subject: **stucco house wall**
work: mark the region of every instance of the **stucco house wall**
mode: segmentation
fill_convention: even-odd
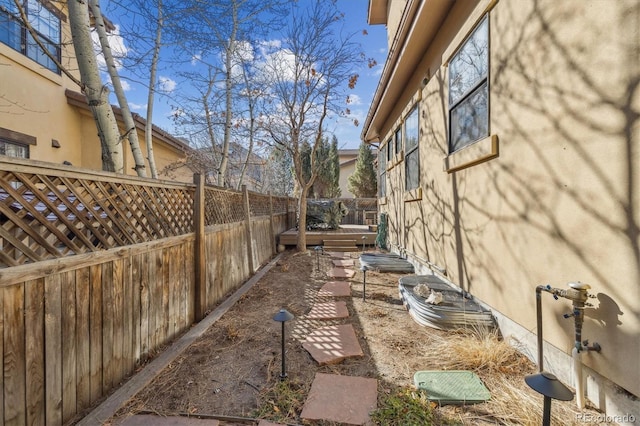
[[[640,4],[636,1],[577,0],[503,1],[389,1],[388,9],[415,13],[404,18],[410,25],[387,28],[392,49],[362,133],[364,141],[380,144],[382,152],[398,126],[403,126],[410,108],[417,106],[419,113],[419,188],[405,192],[406,165],[402,153],[387,165],[387,195],[380,199],[380,211],[389,214],[389,241],[394,250],[404,250],[415,263],[446,274],[447,278],[492,308],[505,331],[523,342],[529,354],[535,354],[536,313],[534,288],[542,283],[565,289],[570,281],[589,283],[593,306],[586,309],[583,337],[602,345],[602,353],[583,353],[588,396],[595,405],[608,412],[639,410],[640,382],[640,100],[637,87],[640,80]],[[489,133],[474,143],[454,153],[449,153],[449,63],[462,44],[486,16],[489,28]],[[574,340],[573,320],[561,316],[571,310],[571,302],[542,294],[546,366],[573,387],[575,379],[568,371]],[[370,10],[380,1],[370,0]]]

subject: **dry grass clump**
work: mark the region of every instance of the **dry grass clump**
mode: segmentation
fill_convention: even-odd
[[[534,371],[534,364],[521,354],[516,348],[500,337],[498,332],[494,329],[480,328],[469,330],[458,330],[442,335],[435,336],[429,344],[430,350],[439,355],[431,362],[440,368],[449,370],[456,369],[472,370],[480,372],[491,372],[509,374],[529,373]]]
[[[253,414],[257,418],[278,422],[297,422],[299,413],[302,411],[309,389],[309,385],[300,381],[292,380],[277,380],[270,383],[270,386],[263,390],[258,397],[258,407]]]

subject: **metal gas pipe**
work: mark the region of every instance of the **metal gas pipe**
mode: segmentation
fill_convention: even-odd
[[[566,319],[574,317],[575,338],[574,347],[572,351],[573,365],[573,369],[576,382],[575,386],[576,390],[576,400],[579,408],[584,408],[584,384],[582,371],[581,352],[586,351],[601,352],[601,346],[597,343],[589,344],[588,340],[582,340],[582,329],[584,321],[584,308],[593,306],[586,300],[597,297],[588,293],[590,285],[579,282],[568,282],[568,289],[562,289],[554,288],[549,285],[541,285],[536,287],[536,305],[538,340],[538,356],[539,372],[543,372],[543,349],[541,295],[542,291],[551,293],[556,300],[561,297],[571,300],[573,307],[573,312],[562,315]]]

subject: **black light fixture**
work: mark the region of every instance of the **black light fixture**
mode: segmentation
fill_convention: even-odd
[[[525,380],[526,384],[534,390],[544,396],[543,416],[542,426],[550,426],[551,418],[551,403],[552,399],[556,399],[564,401],[568,401],[572,400],[574,396],[570,389],[557,379],[555,375],[544,371],[536,374],[526,375]]]
[[[365,265],[363,265],[359,268],[363,271],[363,302],[366,301],[366,272],[368,269],[369,268]]]
[[[315,249],[317,264],[317,269],[319,272],[320,268],[319,259],[319,254],[321,250],[322,252],[322,246],[318,246],[320,245],[316,246],[315,245],[314,251]]]
[[[280,380],[284,380],[287,376],[286,372],[285,359],[285,322],[292,320],[295,316],[289,312],[285,309],[281,309],[273,318],[274,321],[280,322],[282,327],[281,340],[281,369]]]
[[[363,235],[361,238],[362,240],[362,251],[364,254],[365,250],[365,246],[366,236]]]

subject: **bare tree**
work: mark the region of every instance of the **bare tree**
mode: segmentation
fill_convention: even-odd
[[[284,33],[284,46],[274,54],[266,67],[275,80],[272,87],[273,105],[267,130],[276,145],[289,152],[293,162],[294,179],[300,190],[298,197],[298,233],[297,250],[306,250],[306,217],[308,193],[318,174],[316,153],[322,142],[325,120],[329,115],[342,113],[344,106],[338,102],[347,86],[353,87],[357,80],[357,75],[352,72],[364,58],[358,45],[352,42],[353,34],[343,34],[339,31],[343,16],[336,10],[334,2],[315,2],[305,10],[298,4],[294,8]],[[305,141],[311,145],[311,174],[307,177],[302,163],[301,148]]]
[[[116,120],[109,101],[109,89],[102,83],[90,33],[90,24],[88,8],[85,0],[68,0],[69,19],[74,48],[82,83],[81,88],[86,97],[95,120],[102,147],[102,162],[104,170],[123,173],[124,164],[122,146]]]
[[[148,162],[150,167],[151,174],[153,178],[157,178],[158,174],[154,154],[152,133],[153,135],[153,113],[155,97],[155,85],[157,78],[157,73],[160,54],[160,49],[162,45],[162,32],[164,27],[163,0],[157,0],[157,22],[153,46],[148,89],[147,105],[145,131],[145,138]]]
[[[188,14],[185,10],[190,8],[189,2],[170,2],[166,3],[161,0],[140,0],[118,1],[112,0],[108,3],[113,7],[107,11],[116,15],[126,13],[129,26],[121,25],[120,30],[122,36],[130,47],[126,57],[120,58],[128,75],[128,79],[147,88],[146,118],[145,131],[146,159],[151,177],[158,178],[158,172],[155,160],[153,141],[153,126],[154,106],[159,93],[163,96],[170,96],[158,90],[158,74],[163,69],[161,63],[170,68],[174,63],[183,64],[188,63],[190,59],[187,55],[178,58],[172,53],[166,53],[174,51],[180,52],[184,49],[172,49],[177,45],[179,37],[171,37],[177,24],[172,21]]]
[[[218,159],[215,169],[218,185],[226,187],[229,165],[229,150],[232,142],[241,143],[232,139],[238,126],[251,125],[252,121],[247,117],[251,112],[250,97],[243,71],[245,62],[252,60],[244,56],[250,53],[255,39],[266,33],[282,15],[281,7],[287,0],[212,0],[207,2],[193,1],[189,10],[172,21],[174,35],[182,39],[185,48],[195,60],[207,66],[199,78],[191,72],[185,76],[191,84],[200,85],[199,93],[209,92],[207,117],[200,117],[199,122],[211,127],[199,130],[192,126],[191,131],[207,132],[212,135],[210,139],[211,149],[217,153]],[[202,96],[184,100],[179,108],[182,115],[185,110],[194,111],[193,105],[201,105],[204,101]],[[194,125],[196,117],[192,113],[188,120]],[[210,76],[216,80],[207,81]]]
[[[98,35],[106,66],[112,82],[117,99],[121,109],[124,124],[126,129],[124,137],[128,138],[135,165],[134,169],[139,177],[146,177],[146,168],[143,156],[140,147],[135,123],[128,104],[112,52],[108,37],[106,28],[98,0],[89,0],[89,7],[95,19],[95,28]]]

